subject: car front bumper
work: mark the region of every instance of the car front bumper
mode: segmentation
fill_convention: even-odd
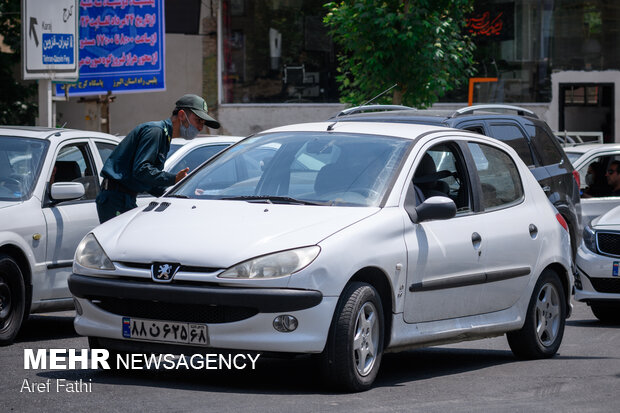
[[[620,258],[609,257],[602,255],[596,254],[589,250],[582,244],[578,251],[576,259],[577,275],[575,283],[575,300],[588,303],[593,302],[606,302],[615,301],[620,302]]]
[[[69,281],[69,287],[79,305],[74,325],[77,332],[85,336],[112,339],[139,344],[141,348],[148,348],[149,341],[128,339],[123,336],[123,320],[129,317],[148,320],[183,322],[207,325],[209,340],[208,348],[291,353],[320,353],[324,348],[338,297],[326,297],[316,290],[244,288],[224,288],[216,286],[161,284],[124,280],[92,277],[73,274]],[[292,332],[278,332],[274,326],[274,318],[284,314],[294,316],[298,321],[298,327]],[[176,342],[173,346],[187,346]]]

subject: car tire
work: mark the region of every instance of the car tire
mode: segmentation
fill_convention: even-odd
[[[5,254],[0,254],[0,345],[7,345],[12,343],[20,328],[24,319],[25,313],[25,283],[20,269],[14,259]]]
[[[601,305],[591,304],[591,310],[595,317],[599,320],[603,322],[616,323],[620,322],[620,306]]]
[[[366,390],[371,387],[377,375],[382,358],[384,338],[384,325],[383,310],[379,293],[368,283],[355,282],[348,285],[344,290],[338,303],[330,329],[326,346],[322,356],[323,377],[326,383],[333,389],[356,392]]]
[[[560,279],[554,271],[544,270],[537,282],[530,300],[524,325],[520,330],[507,333],[508,343],[515,356],[521,359],[534,359],[549,358],[556,354],[560,346],[565,328],[567,306],[566,297]]]

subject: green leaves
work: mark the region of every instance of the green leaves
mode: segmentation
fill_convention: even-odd
[[[405,104],[416,107],[429,106],[447,91],[461,84],[472,73],[474,45],[464,34],[465,15],[471,11],[473,0],[387,0],[380,2],[373,0],[351,0],[327,3],[324,7],[329,10],[324,19],[330,34],[341,47],[342,53],[339,58],[341,100],[355,104],[359,104],[376,95],[395,83],[399,85],[391,98],[387,96],[380,99],[381,103]]]

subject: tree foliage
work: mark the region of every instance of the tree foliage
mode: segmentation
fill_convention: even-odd
[[[27,125],[34,125],[37,112],[37,104],[32,100],[36,95],[37,89],[36,82],[21,82],[20,66],[21,58],[21,0],[0,0],[0,35],[6,47],[0,52],[0,124]],[[9,50],[4,50],[7,46]]]
[[[334,40],[342,49],[338,57],[338,65],[341,100],[358,105],[397,83],[391,100],[395,104],[404,104],[415,107],[425,107],[431,105],[446,92],[459,86],[472,74],[474,44],[464,32],[465,16],[473,10],[473,0],[349,0],[325,4],[328,12],[324,20]],[[389,102],[389,96],[384,96],[376,102]]]

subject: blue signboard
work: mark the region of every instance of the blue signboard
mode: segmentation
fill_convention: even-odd
[[[74,64],[74,34],[44,33],[42,35],[42,64]]]
[[[79,28],[80,32],[78,44],[79,50],[79,80],[75,83],[68,84],[68,92],[70,96],[104,94],[108,92],[121,93],[139,92],[165,90],[165,61],[164,57],[165,37],[164,0],[80,0]],[[57,84],[56,95],[64,95],[64,85]]]

